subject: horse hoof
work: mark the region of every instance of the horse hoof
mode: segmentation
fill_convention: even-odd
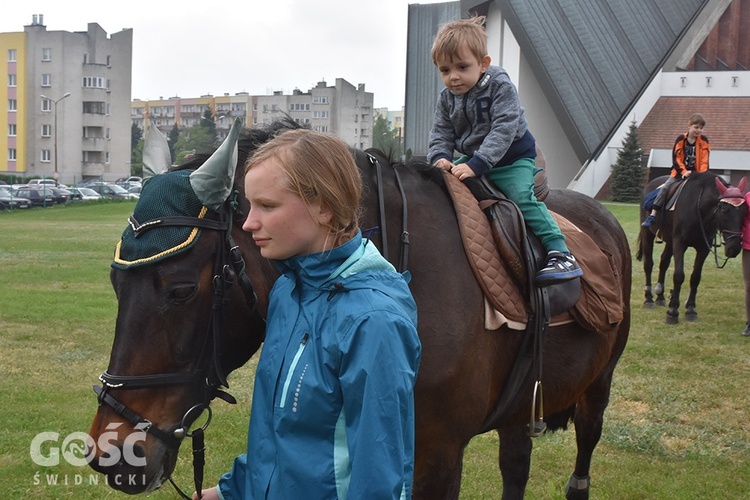
[[[667,304],[665,299],[657,299],[655,302],[655,304],[662,307],[666,307]]]
[[[567,500],[588,500],[589,497],[590,481],[589,475],[579,479],[574,473],[570,478],[565,490],[565,495]]]
[[[674,325],[679,324],[679,314],[674,314],[669,312],[668,310],[666,317],[666,324],[670,325]]]
[[[655,307],[654,301],[652,300],[646,300],[644,303],[644,308],[649,309],[654,309]]]
[[[686,321],[690,322],[694,322],[698,320],[698,313],[695,311],[690,311],[686,312],[685,317]]]

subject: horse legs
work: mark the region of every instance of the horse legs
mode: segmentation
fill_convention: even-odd
[[[665,247],[660,257],[659,272],[657,283],[654,289],[654,293],[656,296],[656,304],[660,306],[666,306],[666,302],[664,294],[666,274],[669,268],[673,254],[673,250],[671,244],[665,242]]]
[[[582,398],[576,405],[576,410],[574,419],[576,436],[577,450],[575,469],[566,486],[565,495],[568,500],[587,500],[589,496],[589,477],[591,461],[594,450],[600,439],[602,432],[604,411],[608,407],[612,375],[612,371],[605,371],[586,391]]]
[[[416,447],[417,453],[415,457],[415,468],[412,495],[413,500],[458,500],[461,483],[463,453],[465,446],[457,443],[451,438],[444,434],[440,436],[430,436],[429,441],[425,440],[418,442]]]
[[[503,481],[503,489],[502,500],[523,499],[529,476],[532,447],[532,442],[523,426],[498,429],[500,441],[499,464]]]
[[[696,252],[696,256],[693,269],[690,280],[690,290],[686,304],[686,321],[695,321],[699,318],[696,309],[696,300],[698,287],[702,276],[702,269],[705,261],[708,255],[708,250],[702,250]]]
[[[666,317],[666,324],[679,324],[680,290],[685,278],[684,267],[684,262],[685,248],[680,248],[674,250],[674,255],[673,290],[671,294]]]
[[[654,259],[653,258],[654,236],[648,228],[641,228],[641,253],[643,260],[643,267],[645,275],[645,285],[644,290],[645,296],[644,307],[649,308],[654,308],[654,303],[652,291],[652,275]]]

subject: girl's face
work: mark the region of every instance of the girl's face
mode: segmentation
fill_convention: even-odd
[[[251,233],[263,257],[270,259],[281,260],[294,256],[322,252],[330,246],[328,229],[326,225],[332,219],[332,213],[318,202],[306,203],[295,193],[289,189],[286,177],[282,170],[278,159],[272,157],[249,170],[245,177],[245,189],[247,198],[251,206],[248,216],[243,225],[243,230]]]
[[[444,84],[448,88],[455,94],[462,95],[466,93],[475,86],[481,76],[485,73],[491,62],[490,57],[486,55],[479,61],[476,57],[464,43],[460,45],[456,55],[452,59],[448,57],[442,57],[437,60],[437,66]]]

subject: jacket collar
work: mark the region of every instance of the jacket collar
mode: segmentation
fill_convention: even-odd
[[[362,235],[360,230],[356,235],[349,241],[335,248],[322,252],[292,257],[281,261],[276,261],[277,265],[283,274],[287,274],[291,273],[304,283],[315,286],[322,285],[336,269],[342,265],[361,245],[362,241]]]

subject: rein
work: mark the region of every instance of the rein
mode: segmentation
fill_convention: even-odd
[[[378,159],[373,155],[365,152],[371,165],[375,167],[376,173],[378,196],[380,226],[382,243],[382,251],[383,257],[390,262],[389,256],[387,232],[387,222],[385,210],[384,192],[382,176],[382,167]],[[406,194],[399,173],[394,167],[393,170],[394,174],[401,198],[402,202],[402,219],[401,248],[398,268],[398,272],[403,273],[408,269],[409,232],[407,228],[407,217],[408,215]]]
[[[237,209],[236,190],[222,207],[219,220],[211,220],[195,217],[176,216],[159,218],[139,224],[131,214],[129,221],[136,238],[149,229],[166,226],[187,226],[219,231],[224,233],[214,266],[212,312],[212,322],[203,348],[198,358],[197,367],[206,364],[204,357],[208,343],[212,341],[212,357],[206,366],[191,373],[175,373],[140,375],[114,375],[104,371],[99,378],[103,386],[94,385],[93,389],[97,396],[99,406],[106,404],[134,427],[151,434],[176,452],[185,436],[192,439],[194,475],[195,485],[198,497],[202,497],[203,468],[205,463],[204,433],[211,421],[212,415],[210,404],[216,397],[234,405],[237,399],[219,388],[229,386],[220,362],[220,342],[226,306],[229,300],[228,293],[237,278],[249,307],[256,313],[257,298],[251,281],[245,272],[245,260],[231,235],[233,211]],[[203,401],[193,406],[184,414],[178,427],[170,431],[158,428],[148,419],[133,411],[107,392],[111,389],[129,390],[169,386],[198,386],[202,384]],[[202,427],[190,431],[190,426],[204,411],[208,412],[207,420]],[[183,499],[192,500],[168,477],[169,481]]]

